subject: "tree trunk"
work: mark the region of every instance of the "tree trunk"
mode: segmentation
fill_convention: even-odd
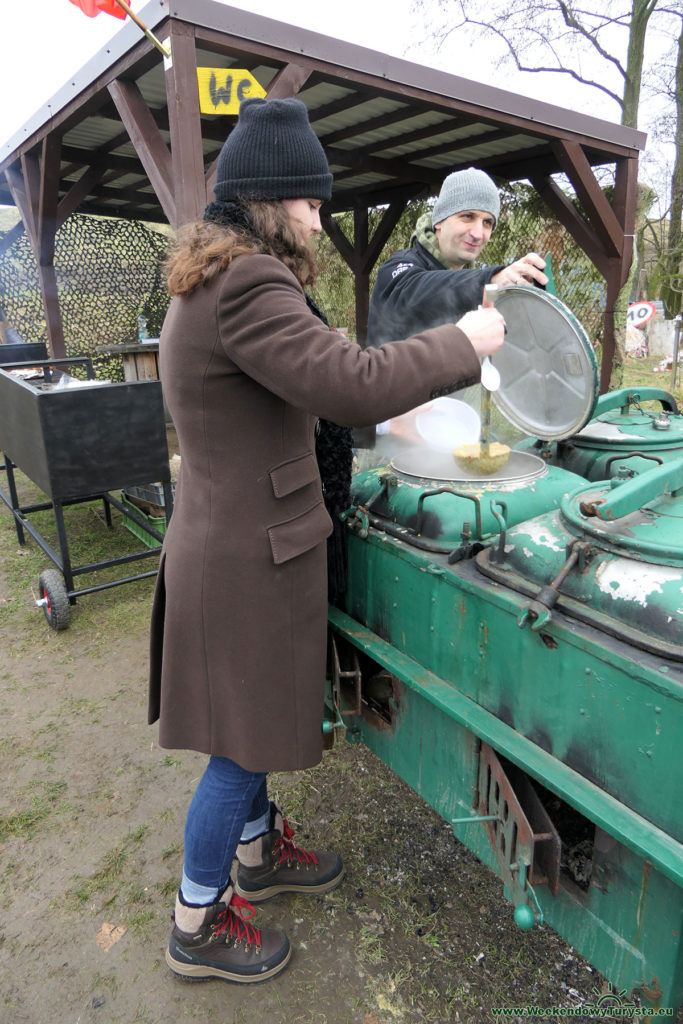
[[[661,293],[665,308],[666,319],[672,319],[683,310],[683,125],[683,19],[678,44],[675,86],[676,118],[675,149],[675,160],[671,185],[670,223],[666,248],[664,285]]]
[[[645,38],[649,20],[659,0],[633,0],[629,35],[621,120],[622,125],[637,129],[639,102],[641,88],[645,43]]]

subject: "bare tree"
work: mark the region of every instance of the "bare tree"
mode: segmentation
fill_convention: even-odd
[[[669,94],[671,114],[664,121],[662,134],[668,133],[674,144],[674,164],[671,176],[670,203],[668,213],[668,229],[664,238],[664,244],[655,272],[655,277],[659,285],[667,316],[671,319],[683,311],[683,12],[681,12],[679,34],[676,46],[674,59],[663,67],[663,88]]]
[[[428,14],[436,19],[434,37],[441,46],[458,33],[467,32],[497,40],[503,50],[502,62],[511,61],[519,71],[533,73],[555,73],[568,76],[582,84],[599,90],[618,105],[623,125],[636,127],[642,86],[646,36],[653,16],[666,27],[674,17],[680,16],[680,0],[668,4],[663,0],[585,0],[580,4],[567,0],[490,0],[485,13],[479,0],[414,0],[414,8],[423,15]]]
[[[683,21],[682,0],[504,0],[492,0],[484,7],[479,0],[414,0],[414,9],[424,19],[430,16],[433,26],[432,35],[441,48],[455,38],[476,39],[481,46],[493,41],[501,54],[497,64],[513,64],[521,72],[564,75],[609,97],[618,107],[622,125],[637,128],[644,82],[655,84],[656,76],[651,76],[651,67],[646,65],[647,43],[656,38],[658,54],[667,47],[661,45],[660,34],[670,41],[676,37]],[[668,98],[668,113],[676,122],[676,162],[670,184],[670,221],[666,257],[659,268],[672,289],[680,288],[682,253],[681,220],[683,212],[683,103],[682,34],[679,38],[677,71]],[[631,283],[630,278],[619,297],[615,319],[624,324]],[[613,385],[619,384],[619,358],[618,354],[613,379]],[[674,299],[666,304],[669,312]]]

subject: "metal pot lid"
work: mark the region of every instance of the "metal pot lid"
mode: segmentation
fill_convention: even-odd
[[[664,449],[681,446],[683,442],[683,416],[676,411],[675,400],[666,392],[651,388],[644,388],[641,395],[629,389],[611,392],[598,398],[594,412],[594,417],[573,439],[574,444],[581,446],[645,448],[652,447]],[[662,404],[661,410],[644,409],[639,402],[657,400]]]
[[[560,440],[576,433],[590,420],[596,402],[598,387],[598,366],[593,347],[586,331],[571,311],[557,298],[536,287],[516,285],[502,288],[487,287],[487,293],[505,318],[507,329],[505,343],[491,360],[501,374],[501,387],[493,396],[495,404],[510,422],[530,436],[549,441]]]
[[[599,481],[578,490],[563,499],[560,506],[562,518],[569,529],[577,535],[587,537],[600,548],[638,560],[678,567],[683,567],[683,457],[624,480]]]

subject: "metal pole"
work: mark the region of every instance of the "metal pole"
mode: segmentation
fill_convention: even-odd
[[[679,346],[681,330],[683,323],[683,313],[680,313],[675,319],[675,328],[672,365],[672,372],[670,388],[673,391],[676,385],[677,374],[678,370]]]

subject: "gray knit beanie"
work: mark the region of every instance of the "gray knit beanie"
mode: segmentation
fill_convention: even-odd
[[[238,121],[222,148],[218,160],[214,192],[217,200],[228,201],[244,198],[276,199],[307,198],[326,200],[331,198],[332,176],[321,144],[310,125],[306,105],[298,99],[269,100],[251,98],[243,101],[240,107]]]
[[[432,214],[432,226],[438,224],[453,214],[466,210],[478,210],[492,214],[497,223],[500,212],[500,197],[496,185],[484,171],[471,167],[467,169],[451,173],[444,181]]]

